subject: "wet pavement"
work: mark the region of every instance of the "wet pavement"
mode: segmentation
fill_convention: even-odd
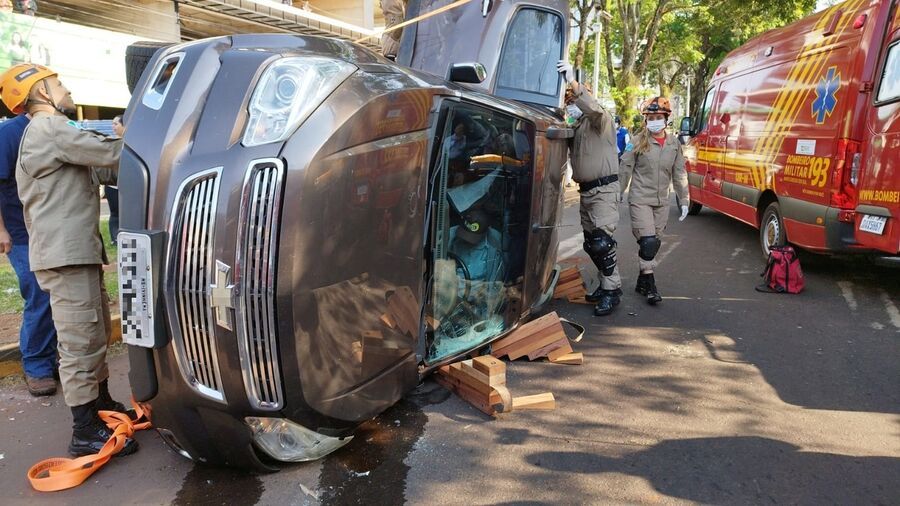
[[[548,412],[512,412],[494,421],[428,380],[379,417],[361,426],[351,444],[318,462],[285,466],[281,472],[259,475],[195,465],[169,450],[153,430],[137,433],[142,449],[135,455],[114,460],[77,489],[43,495],[30,489],[24,474],[39,459],[63,454],[70,435],[68,411],[60,396],[35,400],[18,384],[0,388],[0,480],[4,504],[455,504],[691,503],[900,504],[900,266],[859,257],[833,258],[802,255],[807,291],[797,297],[754,292],[763,264],[754,229],[707,210],[679,224],[673,214],[660,254],[657,282],[666,300],[651,308],[632,291],[637,268],[636,244],[625,227],[616,234],[626,295],[613,315],[605,319],[592,317],[590,306],[553,302],[553,310],[588,327],[587,337],[574,347],[586,355],[583,367],[521,362],[509,364],[508,384],[514,396],[553,391],[558,408]],[[113,393],[124,400],[128,394],[125,356],[111,359]],[[561,257],[582,256],[579,227],[562,227]],[[567,208],[565,224],[577,223],[576,208]]]

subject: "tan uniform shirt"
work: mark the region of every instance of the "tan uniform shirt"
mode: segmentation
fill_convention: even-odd
[[[400,0],[381,0],[381,6],[385,21],[385,30],[404,22],[404,3]],[[381,39],[383,55],[396,55],[399,50],[399,43],[402,33],[402,29],[397,29],[382,35]]]
[[[620,166],[620,182],[623,193],[630,185],[629,196],[629,203],[657,206],[667,205],[669,201],[669,187],[673,185],[682,205],[689,205],[688,181],[681,146],[678,140],[673,135],[667,135],[664,145],[660,146],[655,140],[651,139],[648,153],[638,154],[632,150],[624,152]]]
[[[29,258],[31,269],[35,271],[73,265],[100,264],[106,260],[99,228],[99,184],[115,184],[122,141],[79,129],[64,116],[39,114],[32,119],[24,134],[20,148],[16,174],[19,195],[24,207],[24,217],[29,236]]]
[[[570,157],[573,171],[573,180],[577,183],[584,183],[596,180],[600,178],[618,174],[619,170],[614,119],[611,114],[598,103],[590,94],[585,92],[585,87],[579,86],[579,93],[576,98],[576,106],[584,113],[575,124],[575,136],[572,142]],[[601,121],[601,133],[598,133],[591,121]],[[618,186],[610,185],[610,190],[618,191]]]

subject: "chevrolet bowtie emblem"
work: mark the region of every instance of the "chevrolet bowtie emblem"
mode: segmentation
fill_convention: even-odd
[[[214,310],[217,324],[229,330],[233,330],[232,325],[232,318],[230,309],[233,309],[232,297],[234,286],[233,284],[229,284],[231,267],[216,259],[215,283],[210,285],[208,293],[209,303],[210,307]]]

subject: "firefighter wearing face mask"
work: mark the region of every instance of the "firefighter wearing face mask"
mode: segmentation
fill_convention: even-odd
[[[672,109],[669,100],[664,97],[656,97],[643,103],[640,111],[644,118],[644,129],[633,136],[632,147],[622,156],[620,168],[623,193],[627,188],[629,192],[629,207],[633,233],[639,245],[640,271],[635,290],[646,297],[651,306],[663,300],[655,284],[654,271],[657,265],[656,257],[661,245],[661,236],[667,224],[670,202],[669,187],[673,186],[681,204],[679,221],[683,221],[688,213],[689,200],[688,183],[681,146],[676,137],[665,132]]]
[[[561,60],[556,67],[564,77],[571,91],[567,92],[567,109],[576,119],[574,124],[575,136],[570,145],[570,160],[573,171],[573,179],[579,186],[581,223],[584,236],[584,248],[599,271],[600,284],[596,291],[586,296],[586,300],[596,303],[594,313],[599,316],[608,315],[620,301],[621,292],[621,282],[616,259],[616,242],[613,238],[619,218],[618,206],[620,199],[616,136],[613,116],[600,105],[583,86],[576,81],[571,65]]]

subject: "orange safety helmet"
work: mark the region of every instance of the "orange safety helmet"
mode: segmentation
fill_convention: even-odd
[[[22,63],[12,67],[0,76],[0,98],[6,107],[15,114],[20,114],[24,111],[24,107],[32,87],[38,82],[48,77],[59,75],[54,71],[42,65],[30,63]]]
[[[645,115],[650,114],[664,114],[668,116],[672,113],[671,103],[668,98],[658,96],[644,102],[641,106],[641,113]]]

